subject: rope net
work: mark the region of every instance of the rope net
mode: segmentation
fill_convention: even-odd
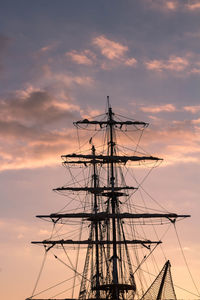
[[[140,300],[177,300],[173,284],[172,277],[170,269],[170,263],[171,262],[167,261],[163,268],[158,275],[152,284]]]

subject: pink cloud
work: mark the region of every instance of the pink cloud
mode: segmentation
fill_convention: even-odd
[[[193,11],[197,9],[200,9],[200,1],[198,0],[194,0],[196,1],[192,1],[185,6],[190,10]]]
[[[200,118],[194,120],[192,120],[192,123],[195,124],[200,124]]]
[[[157,1],[153,0],[145,0],[149,5],[151,8],[157,10],[168,13],[171,11],[176,11],[174,10],[180,9],[180,7],[179,0],[155,0]]]
[[[163,166],[171,164],[188,163],[200,163],[200,153],[199,144],[200,140],[199,135],[199,129],[193,121],[186,120],[184,121],[176,121],[172,122],[169,126],[165,126],[162,120],[162,127],[157,121],[153,128],[150,127],[147,134],[145,139],[146,145],[147,145],[154,150],[150,152],[156,151],[160,157],[164,158],[164,162]]]
[[[116,59],[123,57],[128,50],[128,47],[121,44],[117,42],[108,39],[104,36],[102,35],[97,37],[93,40],[93,44],[100,48],[102,55],[111,60]]]
[[[71,133],[71,124],[74,119],[80,118],[80,108],[69,101],[61,101],[47,91],[35,90],[32,88],[22,91],[18,91],[11,98],[0,101],[0,157],[1,163],[0,170],[28,168],[33,168],[55,164],[62,151],[68,148],[68,151],[77,141]]]
[[[194,114],[200,111],[200,105],[198,106],[185,106],[183,109],[186,111],[190,112]]]
[[[177,6],[177,3],[174,1],[166,1],[166,5],[165,3],[167,9],[172,10],[176,10]]]
[[[159,106],[145,107],[141,107],[140,109],[144,112],[155,113],[159,113],[164,111],[165,112],[172,112],[176,111],[176,107],[172,104],[168,104]]]
[[[36,58],[42,54],[44,54],[52,50],[57,47],[58,43],[59,42],[51,42],[53,43],[44,46],[39,49],[35,54],[35,56]]]
[[[93,64],[96,57],[95,57],[94,53],[93,53],[89,50],[85,50],[81,52],[75,51],[77,50],[72,50],[71,52],[67,52],[66,55],[67,56],[71,58],[72,60],[73,61],[78,64],[88,65],[92,65]]]
[[[191,69],[190,73],[193,74],[200,74],[200,68],[195,68]]]
[[[57,84],[62,85],[62,90],[63,88],[63,84],[65,88],[67,87],[71,88],[73,85],[90,86],[92,83],[93,85],[93,78],[88,76],[75,76],[69,73],[65,72],[60,73],[58,72],[53,72],[49,65],[45,65],[43,69],[43,73],[44,75],[43,80],[45,81],[45,85],[55,86]],[[42,82],[42,80],[39,81]]]
[[[189,63],[189,61],[185,58],[177,56],[172,55],[168,60],[153,60],[146,62],[145,63],[147,69],[162,72],[160,71],[166,70],[179,72],[182,71],[188,67]]]
[[[92,110],[88,107],[83,111],[79,106],[75,105],[69,101],[61,101],[47,91],[35,90],[31,87],[23,91],[18,91],[13,98],[0,101],[0,157],[1,161],[0,170],[28,168],[38,168],[44,166],[52,166],[58,164],[60,154],[73,152],[77,145],[77,139],[72,128],[72,121],[81,119],[87,117],[93,118],[93,116],[102,112]],[[176,149],[177,141],[181,140],[183,153],[172,163],[180,162],[180,160],[189,161],[192,157],[187,153],[198,151],[198,139],[199,135],[196,134],[198,129],[199,120],[172,123],[170,128],[161,129],[160,123],[164,121],[154,117],[154,128],[149,131],[147,144],[151,151],[156,143],[156,152],[166,153],[173,158],[177,155]],[[171,104],[156,106],[140,108],[145,112],[158,113],[163,111],[172,112],[176,110],[175,106]],[[198,157],[195,153],[192,159],[198,161]],[[101,140],[97,137],[96,144]],[[85,144],[88,149],[88,140]],[[85,138],[81,133],[80,138]],[[168,145],[172,145],[170,149]]]
[[[65,53],[65,55],[71,59],[71,60],[77,64],[88,65],[86,66],[99,65],[100,69],[108,70],[112,69],[114,67],[122,65],[130,67],[135,67],[137,63],[137,60],[133,57],[128,57],[126,54],[128,50],[128,47],[121,44],[117,42],[110,40],[104,36],[100,35],[92,40],[92,44],[96,46],[100,50],[102,55],[103,55],[103,60],[102,57],[97,58],[97,57],[93,51],[87,49],[82,51],[73,50],[69,52]]]
[[[118,42],[111,40],[107,39],[105,36],[101,35],[92,40],[93,44],[93,45],[97,46],[100,50],[102,55],[108,60],[106,61],[101,62],[101,68],[105,70],[108,70],[120,65],[122,65],[130,67],[135,67],[137,63],[137,60],[133,57],[128,57],[127,55],[128,47],[123,45]]]
[[[46,52],[50,50],[55,46],[53,45],[48,45],[43,47],[38,51],[42,52]]]
[[[133,66],[137,64],[137,60],[134,58],[130,58],[126,60],[125,59],[125,63],[124,61],[125,65],[129,66]]]

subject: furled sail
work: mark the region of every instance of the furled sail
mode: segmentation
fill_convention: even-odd
[[[173,284],[171,272],[170,270],[171,266],[169,260],[168,260],[154,281],[140,300],[177,300]]]

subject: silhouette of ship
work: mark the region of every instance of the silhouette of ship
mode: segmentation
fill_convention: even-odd
[[[61,299],[68,300],[76,299],[83,300],[90,300],[94,299],[103,300],[107,299],[118,300],[138,299],[143,300],[168,300],[177,299],[172,279],[170,261],[166,260],[164,265],[160,270],[156,265],[157,274],[152,281],[152,270],[148,265],[148,260],[151,265],[154,261],[154,254],[161,245],[162,241],[158,238],[153,240],[147,237],[150,232],[148,226],[154,229],[160,225],[174,223],[179,219],[186,218],[190,215],[181,215],[156,208],[148,208],[143,198],[143,205],[137,204],[137,195],[142,198],[141,190],[144,179],[138,181],[135,176],[135,171],[142,169],[147,165],[148,169],[160,163],[162,159],[149,155],[140,148],[139,142],[144,130],[148,127],[148,123],[126,118],[113,112],[107,97],[108,105],[106,113],[91,120],[85,119],[74,122],[77,132],[85,132],[87,143],[81,147],[77,153],[62,155],[63,165],[67,168],[71,182],[54,190],[65,195],[67,204],[61,211],[47,215],[38,215],[37,217],[51,222],[53,226],[51,237],[42,241],[34,241],[33,244],[43,244],[45,251],[45,257],[48,253],[57,250],[60,254],[54,254],[55,260],[66,268],[66,272],[70,278],[55,284],[41,291],[36,291],[37,283],[31,296],[25,300]],[[68,232],[60,233],[63,228],[69,227]],[[72,225],[76,227],[77,232],[73,233]],[[61,285],[66,287],[58,291]],[[48,296],[42,296],[48,292]],[[158,237],[157,232],[154,236]],[[75,238],[71,239],[72,234]]]

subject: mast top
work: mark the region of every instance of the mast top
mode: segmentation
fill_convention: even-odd
[[[109,96],[107,96],[107,104],[109,110],[110,107]]]
[[[110,104],[110,100],[108,95],[107,98],[107,112],[104,114],[108,116],[107,120],[103,119],[99,120],[97,117],[92,120],[84,119],[74,122],[73,123],[76,127],[80,127],[82,129],[87,128],[88,125],[98,125],[101,127],[99,128],[104,128],[104,126],[113,126],[122,130],[122,127],[125,126],[127,132],[127,126],[133,125],[133,126],[137,127],[141,127],[143,128],[148,127],[149,123],[140,121],[134,120],[133,119],[129,120],[127,118],[116,114],[116,116],[121,117],[126,119],[127,120],[122,119],[121,121],[118,117],[118,119],[114,119],[113,116],[115,115],[112,110],[112,108]],[[82,127],[81,125],[85,125],[85,128],[84,126]]]

